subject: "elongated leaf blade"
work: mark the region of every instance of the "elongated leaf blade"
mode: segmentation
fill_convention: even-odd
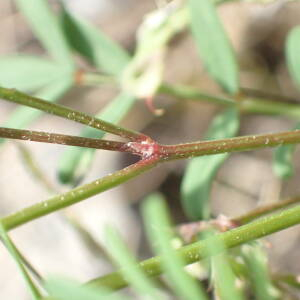
[[[146,276],[143,272],[138,263],[123,241],[119,233],[114,229],[109,226],[106,230],[106,245],[108,252],[112,258],[121,269],[120,270],[125,278],[136,291],[138,294],[145,295],[149,299],[163,299],[159,295],[155,286],[151,279]]]
[[[273,169],[276,175],[281,178],[283,179],[287,179],[291,177],[294,173],[293,160],[293,155],[296,148],[296,145],[286,145],[278,147],[274,150],[273,161]],[[300,123],[298,123],[294,129],[294,130],[299,129],[300,129]]]
[[[285,51],[286,53],[287,65],[292,78],[298,87],[300,88],[300,59],[299,55],[300,51],[300,26],[297,26],[291,30],[286,41],[286,47]]]
[[[33,91],[42,87],[52,82],[56,79],[60,77],[66,76],[70,76],[70,73],[68,69],[64,69],[62,66],[48,60],[32,56],[18,55],[13,55],[9,56],[4,56],[0,57],[0,85],[9,88],[14,88],[19,89],[23,91]]]
[[[95,150],[93,149],[86,149],[77,147],[73,147],[66,150],[62,156],[59,166],[59,177],[62,183],[77,183],[87,171],[94,156]],[[121,93],[95,117],[117,124],[127,113],[136,101],[136,98],[126,93]],[[86,126],[80,135],[84,137],[103,138],[106,133]]]
[[[225,33],[222,25],[217,15],[214,4],[211,0],[189,0],[188,3],[191,22],[191,29],[195,39],[200,55],[203,60],[207,70],[216,81],[227,91],[232,94],[237,93],[239,88],[238,71],[238,66],[230,43]]]
[[[83,286],[78,283],[74,281],[69,279],[55,278],[54,277],[48,279],[45,284],[45,289],[49,292],[50,296],[58,300],[100,300],[124,300],[128,299],[124,295],[120,296],[114,292],[113,294],[108,290],[104,288],[98,288]]]
[[[184,210],[188,217],[194,220],[205,219],[209,218],[209,200],[212,182],[218,170],[223,163],[229,156],[229,154],[219,154],[211,156],[198,157],[191,160],[188,165],[185,172],[181,187],[181,197]],[[239,126],[239,121],[238,112],[234,109],[229,109],[215,118],[207,133],[207,139],[209,140],[233,137],[237,133]]]
[[[118,75],[123,69],[129,61],[129,56],[126,51],[108,37],[97,28],[90,24],[86,21],[77,17],[73,16],[64,9],[62,19],[62,26],[69,43],[72,48],[85,57],[101,70],[113,75]]]
[[[19,106],[13,113],[8,120],[8,121],[4,123],[3,127],[16,128],[21,128],[27,125],[34,120],[39,117],[42,113],[41,111],[27,107]],[[63,77],[63,78],[58,79],[37,93],[37,97],[53,102],[60,98],[72,85],[72,79]],[[0,144],[6,140],[0,139]]]
[[[162,257],[162,265],[176,295],[181,299],[207,299],[199,284],[190,276],[184,271],[184,263],[171,244],[171,240],[173,236],[167,211],[166,205],[162,196],[158,194],[152,194],[146,199],[142,208],[143,210],[143,217],[145,224],[147,235],[153,249],[156,253]]]
[[[46,49],[51,55],[57,61],[70,69],[74,69],[74,65],[70,50],[67,42],[61,30],[57,19],[52,12],[50,8],[49,4],[47,0],[15,0],[19,9],[26,18],[28,23],[30,24],[31,28],[36,36]]]
[[[215,293],[219,299],[226,300],[240,300],[244,299],[240,290],[236,286],[236,277],[233,271],[229,262],[227,253],[225,252],[225,248],[223,242],[219,239],[217,234],[214,239],[210,239],[209,247],[209,251],[211,254],[211,263],[213,284],[215,289]],[[214,255],[217,252],[221,254]]]
[[[33,282],[31,278],[27,272],[23,264],[22,259],[19,255],[19,253],[16,248],[16,247],[8,235],[3,225],[0,222],[0,233],[1,239],[5,245],[11,255],[14,259],[27,285],[33,299],[38,300],[40,299],[40,293],[38,289]]]
[[[277,300],[281,299],[279,291],[273,284],[269,274],[266,254],[263,250],[261,246],[255,242],[254,243],[248,244],[242,246],[242,256],[249,271],[249,276],[252,287],[254,291],[255,299],[260,300]]]

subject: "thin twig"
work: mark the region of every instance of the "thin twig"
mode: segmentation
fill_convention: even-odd
[[[147,159],[144,159],[121,170],[115,172],[102,178],[74,189],[70,191],[53,197],[45,201],[40,202],[7,216],[2,218],[1,221],[6,230],[8,231],[28,222],[66,207],[98,194],[114,187],[131,179],[156,166],[159,161],[157,157],[151,157]]]
[[[294,144],[300,143],[300,130],[275,133],[247,136],[224,139],[220,140],[202,141],[190,143],[173,145],[160,145],[158,151],[159,154],[164,161],[169,160],[188,158],[196,156],[211,155],[230,152],[247,151],[263,148],[279,146],[279,145]]]
[[[182,99],[198,101],[203,101],[228,106],[236,106],[242,113],[252,113],[285,116],[294,119],[299,120],[300,114],[300,105],[290,99],[287,102],[285,97],[276,95],[272,95],[264,93],[255,93],[251,90],[242,87],[242,92],[239,96],[239,102],[229,96],[221,96],[213,95],[207,92],[202,91],[197,88],[188,86],[162,84],[159,89],[159,93],[173,96]],[[278,100],[280,96],[281,101]]]
[[[56,144],[74,146],[84,147],[123,152],[127,151],[129,150],[125,147],[126,143],[114,141],[98,139],[88,138],[76,136],[67,135],[52,133],[29,130],[25,130],[6,128],[0,127],[0,138],[18,139],[19,140],[39,142]]]
[[[68,108],[64,106],[53,103],[34,97],[25,94],[18,91],[14,89],[9,89],[0,87],[0,98],[19,104],[24,105],[67,119],[107,132],[126,138],[133,141],[139,141],[148,140],[148,137],[144,135],[134,131],[120,127],[108,122],[99,119],[78,111]]]
[[[246,224],[254,220],[267,214],[269,214],[281,209],[286,208],[292,205],[297,204],[300,202],[300,196],[298,196],[290,198],[263,206],[257,208],[251,211],[250,212],[235,218],[232,218],[231,221],[232,222],[238,225],[238,226]]]

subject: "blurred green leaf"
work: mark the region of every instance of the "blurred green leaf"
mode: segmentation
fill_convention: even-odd
[[[20,11],[25,16],[33,31],[36,36],[43,45],[47,51],[51,54],[54,59],[70,70],[74,70],[74,65],[70,50],[67,42],[59,25],[58,21],[56,17],[52,12],[50,8],[49,4],[47,0],[15,0]]]
[[[112,292],[104,288],[98,288],[83,286],[73,280],[54,277],[48,279],[45,283],[45,289],[49,292],[50,296],[55,298],[57,300],[107,300],[105,299],[112,300],[125,300],[128,298],[123,295],[121,296],[116,293],[112,293]]]
[[[243,245],[241,249],[242,256],[244,260],[248,270],[248,276],[250,280],[254,294],[255,299],[260,300],[275,300],[281,299],[279,291],[273,284],[269,274],[267,258],[267,254],[263,250],[261,246],[256,242],[251,243]]]
[[[299,57],[300,49],[300,26],[297,26],[292,29],[288,35],[286,42],[286,47],[285,51],[286,53],[287,65],[291,76],[299,88],[300,86],[300,55]]]
[[[169,41],[178,33],[184,29],[188,21],[187,14],[187,10],[183,7],[181,3],[173,3],[146,15],[142,24],[140,25],[137,36],[137,46],[134,56],[126,67],[122,76],[122,83],[123,89],[131,92],[139,98],[145,98],[154,96],[161,83],[163,78],[165,54]]]
[[[184,210],[188,217],[194,220],[205,219],[209,218],[210,213],[209,210],[209,200],[212,182],[218,170],[223,163],[229,156],[228,153],[193,158],[189,163],[186,169],[181,186],[181,197]],[[236,109],[229,109],[217,116],[213,121],[207,133],[206,138],[208,140],[227,138],[235,136],[239,127],[239,117]]]
[[[114,228],[108,227],[106,230],[106,247],[109,253],[112,258],[118,265],[124,277],[136,291],[137,293],[142,295],[149,299],[163,299],[162,295],[159,295],[158,291],[151,279],[147,277],[138,264],[138,263],[125,244],[119,234]]]
[[[276,175],[281,178],[283,179],[287,179],[292,176],[294,172],[293,161],[293,155],[297,145],[286,145],[278,147],[274,149],[273,162],[273,169]],[[293,130],[300,129],[300,124],[299,122]]]
[[[218,295],[218,298],[224,300],[240,300],[244,299],[240,290],[236,286],[236,281],[237,279],[233,271],[229,262],[228,256],[226,252],[224,254],[225,248],[222,242],[216,234],[215,239],[207,240],[211,242],[209,246],[209,251],[213,254],[215,252],[221,253],[211,257],[212,278],[215,289],[215,294]]]
[[[58,78],[66,77],[71,75],[69,70],[58,64],[38,57],[21,55],[12,55],[10,56],[4,56],[0,57],[0,85],[4,86],[8,88],[14,88],[19,89],[23,91],[32,91],[42,87],[54,81]]]
[[[95,149],[86,149],[78,147],[72,147],[64,152],[60,161],[58,174],[60,179],[62,183],[69,183],[71,182],[76,184],[84,175],[88,169],[91,163],[95,153]],[[136,98],[126,93],[121,93],[98,114],[97,113],[96,117],[109,122],[114,123],[118,123],[127,113],[133,105],[136,100]],[[99,138],[104,138],[105,132],[88,127],[85,127],[80,135],[84,137]]]
[[[198,49],[208,71],[211,75],[224,89],[233,94],[238,92],[239,88],[238,67],[232,47],[228,39],[216,12],[214,4],[211,0],[188,0],[191,23],[191,30],[194,35]]]
[[[177,255],[176,251],[171,244],[172,239],[174,236],[171,227],[166,205],[163,198],[160,194],[153,194],[146,198],[142,208],[144,223],[145,221],[146,232],[151,245],[156,253],[162,257],[162,265],[165,271],[167,277],[176,295],[182,299],[198,299],[207,299],[207,298],[201,288],[200,281],[198,284],[184,269],[184,263],[181,257]]]
[[[23,264],[22,259],[19,255],[19,253],[16,247],[13,242],[12,242],[5,229],[1,222],[0,223],[0,233],[1,239],[5,245],[11,255],[14,259],[25,281],[27,286],[31,293],[32,298],[36,300],[39,300],[41,297],[40,293],[38,289],[33,282],[31,278],[27,272]]]
[[[21,128],[27,125],[41,115],[42,113],[41,111],[27,107],[20,106],[15,110],[8,120],[4,123],[3,127],[16,128]],[[53,82],[36,94],[36,96],[49,101],[53,102],[59,98],[71,87],[72,83],[72,79],[66,77],[62,77]],[[0,139],[0,145],[4,140],[5,139]]]
[[[69,43],[72,48],[92,62],[98,68],[110,74],[117,75],[124,69],[129,60],[129,56],[126,51],[108,37],[97,28],[93,26],[86,21],[70,14],[64,9],[62,17],[62,28]]]

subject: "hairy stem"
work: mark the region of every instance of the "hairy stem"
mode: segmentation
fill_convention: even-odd
[[[64,106],[53,103],[34,97],[25,94],[13,89],[9,89],[0,87],[0,98],[19,104],[24,105],[61,117],[101,130],[107,132],[129,139],[133,141],[141,141],[149,139],[144,135],[137,132],[120,127],[113,124],[99,119],[91,116],[87,114],[68,108]]]
[[[218,236],[196,242],[181,248],[177,252],[184,260],[186,265],[196,262],[211,255],[210,246],[215,238],[221,239],[227,249],[238,246],[242,244],[271,234],[278,231],[282,230],[300,223],[300,205],[293,208],[288,209],[276,214],[262,218],[245,225],[217,235]],[[104,286],[116,290],[124,287],[129,284],[123,276],[121,272],[118,271],[95,279],[87,283],[88,285],[95,286]],[[156,276],[162,274],[161,261],[161,257],[154,257],[143,261],[139,264],[145,273],[150,277]]]
[[[114,187],[132,178],[162,162],[178,159],[188,158],[193,156],[210,155],[227,152],[242,151],[246,151],[264,147],[271,147],[284,144],[291,144],[300,142],[300,130],[295,131],[246,137],[242,137],[211,141],[204,141],[195,143],[174,145],[170,146],[160,145],[154,142],[150,143],[144,142],[130,142],[125,145],[124,150],[133,153],[141,155],[143,159],[137,163],[96,181],[74,189],[67,193],[59,195],[46,201],[38,203],[4,218],[3,222],[7,230],[11,229],[37,218],[73,204]]]
[[[37,203],[1,219],[3,225],[7,231],[17,227],[28,222],[66,207],[88,198],[112,188],[131,179],[152,168],[158,163],[158,159],[152,156],[151,158],[142,160],[136,163],[116,172],[97,180],[74,189],[70,191],[53,197],[45,201]]]
[[[218,154],[222,153],[244,151],[248,151],[262,148],[280,146],[278,145],[293,144],[300,143],[300,130],[294,130],[294,131],[266,134],[231,138],[219,140],[203,141],[196,142],[183,144],[171,145],[161,145],[159,148],[159,152],[162,160],[171,160],[187,158],[197,156]]]
[[[64,145],[84,147],[123,152],[127,149],[124,147],[125,143],[121,142],[81,137],[60,134],[43,132],[37,131],[6,128],[0,127],[0,137],[5,138],[31,141],[47,143],[59,144]]]

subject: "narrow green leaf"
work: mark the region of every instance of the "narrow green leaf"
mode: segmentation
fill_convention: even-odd
[[[236,277],[233,271],[229,262],[227,252],[224,253],[225,249],[223,241],[219,239],[217,235],[215,235],[215,239],[208,239],[207,242],[211,241],[209,244],[209,251],[212,255],[211,260],[212,276],[213,282],[215,289],[215,293],[219,299],[226,300],[240,300],[244,299],[240,290],[236,286]],[[221,253],[216,255],[214,257],[214,253]]]
[[[59,166],[59,177],[62,183],[77,183],[84,175],[90,166],[95,153],[95,149],[86,149],[77,147],[73,147],[66,150],[62,156]],[[114,123],[118,123],[127,113],[136,101],[136,98],[126,93],[121,93],[108,105],[98,114],[97,113],[96,117],[109,122]],[[103,138],[105,134],[105,132],[88,127],[85,127],[80,135],[84,137]]]
[[[300,86],[300,55],[299,57],[300,49],[300,26],[295,26],[290,32],[287,38],[286,43],[285,51],[286,53],[287,65],[291,76],[299,88]]]
[[[125,244],[119,234],[114,228],[108,227],[106,230],[106,247],[110,255],[114,261],[118,264],[121,269],[120,270],[124,277],[136,291],[138,293],[148,298],[146,299],[162,299],[161,295],[158,293],[157,289],[151,279],[147,277],[138,264],[138,263]]]
[[[124,295],[120,296],[115,293],[112,294],[108,289],[104,288],[98,288],[83,286],[73,280],[54,277],[48,279],[45,283],[45,289],[49,292],[50,296],[58,300],[100,300],[124,300],[128,299]]]
[[[185,172],[181,187],[181,195],[183,208],[188,217],[194,220],[205,219],[209,218],[210,213],[209,210],[209,200],[212,182],[218,170],[223,163],[229,156],[229,154],[220,154],[204,157],[198,157],[191,160],[188,165]],[[207,133],[207,139],[209,140],[233,137],[237,133],[239,126],[239,121],[238,112],[234,109],[229,109],[216,117],[213,121]]]
[[[0,85],[9,88],[14,88],[19,89],[23,91],[32,91],[42,87],[54,81],[58,78],[71,75],[69,70],[62,68],[64,67],[48,60],[32,56],[18,55],[12,55],[10,56],[4,56],[0,57]]]
[[[177,254],[175,249],[171,246],[171,241],[173,237],[166,205],[162,196],[158,194],[151,194],[145,201],[142,208],[147,235],[153,249],[158,255],[161,255],[162,261],[162,265],[173,289],[177,296],[183,299],[198,299],[207,299],[199,284],[184,270],[184,262],[181,257]]]
[[[0,233],[1,239],[10,253],[11,255],[14,259],[25,281],[27,286],[31,293],[32,298],[36,300],[39,300],[41,297],[40,293],[38,289],[33,282],[31,278],[27,272],[23,264],[22,259],[19,255],[19,253],[16,247],[11,240],[8,235],[4,227],[0,221]]]
[[[293,145],[286,145],[278,147],[274,150],[273,161],[273,169],[276,175],[281,178],[283,179],[287,179],[293,175],[294,174],[293,159],[293,155],[295,151],[297,145]],[[300,129],[300,123],[298,123],[294,128],[294,130]]]
[[[41,111],[27,107],[22,107],[17,108],[7,122],[2,126],[12,128],[21,128],[27,125],[34,120],[39,117],[42,113]],[[56,100],[60,97],[69,89],[72,84],[72,80],[69,78],[60,78],[49,85],[40,91],[37,96],[52,102]],[[5,139],[0,139],[0,145],[4,140]]]
[[[224,89],[233,94],[238,92],[239,86],[238,71],[238,67],[232,47],[228,39],[216,12],[214,4],[211,0],[188,0],[191,23],[191,29],[196,41],[197,46],[201,56],[208,71],[211,75]]]
[[[252,287],[254,291],[254,298],[258,300],[275,300],[281,299],[279,291],[273,284],[269,274],[267,262],[267,258],[266,254],[258,243],[254,242],[254,243],[243,245],[241,249],[242,251],[242,256],[245,263],[249,272],[248,275],[250,279]]]
[[[62,17],[62,26],[69,43],[72,48],[92,62],[96,66],[100,69],[110,74],[117,75],[121,72],[129,60],[129,56],[126,51],[108,37],[97,28],[93,26],[86,21],[77,17],[73,16],[64,9]]]
[[[74,65],[70,50],[67,42],[61,30],[57,19],[52,12],[50,8],[49,4],[47,0],[15,0],[19,9],[26,18],[32,29],[34,33],[43,45],[48,52],[60,63],[71,70],[74,69]]]

